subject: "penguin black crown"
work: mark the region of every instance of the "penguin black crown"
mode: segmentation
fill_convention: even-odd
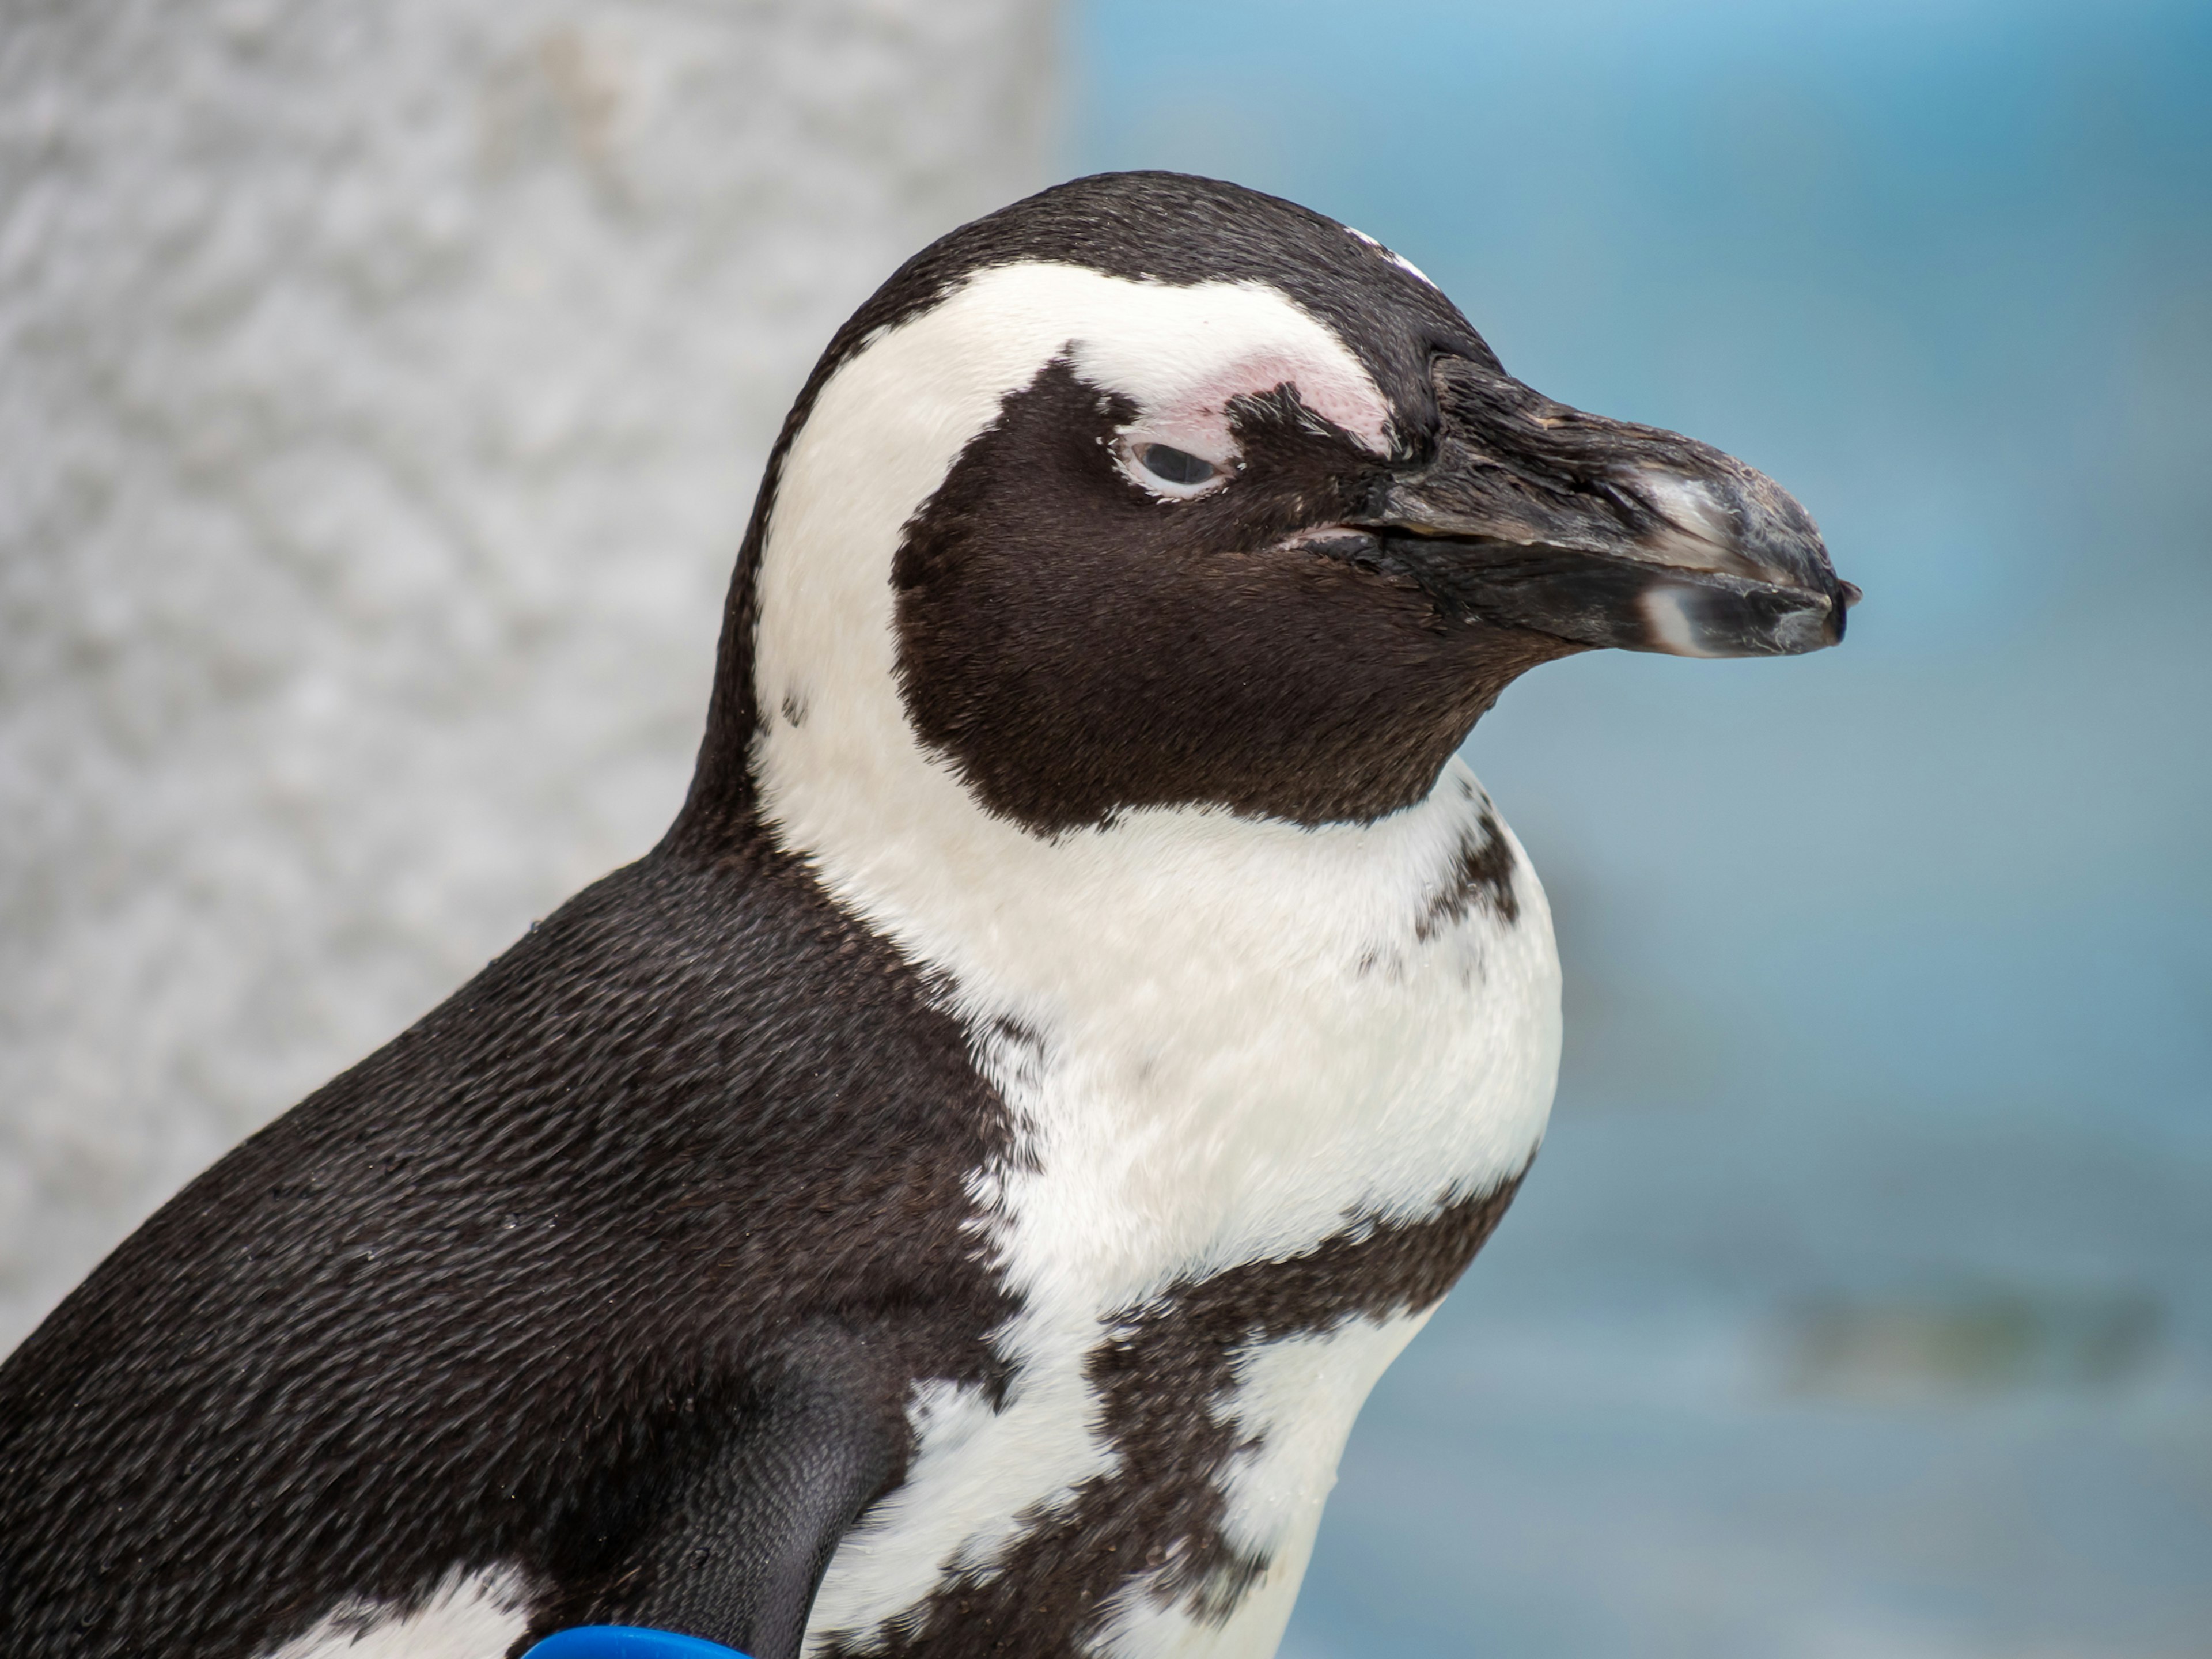
[[[1559,972],[1544,894],[1456,750],[1506,684],[1536,664],[1596,646],[1720,655],[1799,653],[1840,640],[1848,601],[1809,518],[1771,481],[1700,443],[1564,408],[1516,381],[1433,285],[1375,241],[1287,203],[1202,179],[1146,173],[1079,179],[957,230],[904,265],[836,337],[783,428],[739,559],[694,787],[662,844],[568,902],[426,1018],[216,1164],[122,1245],[0,1369],[0,1648],[14,1659],[499,1659],[574,1626],[639,1625],[792,1656],[1267,1656],[1282,1633],[1354,1413],[1494,1227],[1540,1143],[1559,1057]]]

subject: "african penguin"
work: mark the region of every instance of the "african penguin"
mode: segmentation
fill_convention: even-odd
[[[1456,750],[1506,684],[1537,664],[1599,645],[1712,656],[1801,652],[1840,640],[1849,600],[1805,512],[1768,479],[1700,443],[1564,408],[1516,382],[1436,287],[1377,243],[1288,203],[1200,178],[1134,173],[1076,180],[957,230],[906,264],[836,336],[783,428],[737,567],[694,786],[663,842],[566,904],[426,1018],[219,1161],[112,1255],[0,1369],[0,1648],[15,1659],[500,1659],[567,1626],[614,1623],[693,1634],[763,1658],[1269,1655],[1281,1636],[1355,1413],[1498,1223],[1542,1138],[1559,1052],[1559,970],[1543,891]]]

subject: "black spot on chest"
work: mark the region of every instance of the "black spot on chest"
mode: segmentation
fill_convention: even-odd
[[[1249,1263],[1177,1285],[1115,1318],[1088,1361],[1089,1379],[1101,1402],[1101,1431],[1117,1459],[1111,1472],[1083,1483],[1066,1501],[1023,1517],[1027,1529],[998,1562],[952,1579],[887,1628],[836,1635],[823,1651],[836,1656],[897,1656],[899,1659],[975,1659],[1017,1653],[1032,1659],[1074,1659],[1103,1632],[1117,1592],[1149,1576],[1145,1593],[1201,1622],[1225,1622],[1272,1563],[1228,1538],[1225,1480],[1234,1458],[1251,1446],[1229,1411],[1241,1358],[1262,1345],[1290,1337],[1327,1334],[1357,1318],[1382,1322],[1430,1308],[1446,1294],[1499,1221],[1519,1185],[1518,1175],[1489,1193],[1451,1200],[1419,1222],[1355,1222],[1298,1256]]]
[[[1485,908],[1508,926],[1519,921],[1520,905],[1515,885],[1516,856],[1486,800],[1475,819],[1462,830],[1443,883],[1434,890],[1415,924],[1416,939],[1425,943],[1462,921],[1477,908]]]

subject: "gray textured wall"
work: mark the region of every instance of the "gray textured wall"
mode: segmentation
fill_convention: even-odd
[[[721,592],[775,423],[830,330],[902,257],[938,232],[1043,181],[1054,40],[1049,0],[796,0],[779,4],[525,1],[0,0],[0,1352],[139,1218],[221,1150],[423,1012],[568,891],[647,848],[679,801],[700,724]]]

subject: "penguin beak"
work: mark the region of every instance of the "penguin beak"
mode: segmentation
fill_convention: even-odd
[[[1434,454],[1376,480],[1366,513],[1354,521],[1363,548],[1348,556],[1417,582],[1444,611],[1592,646],[1701,657],[1796,654],[1839,642],[1858,589],[1837,579],[1815,524],[1798,502],[1771,479],[1711,447],[1669,432],[1590,415],[1552,401],[1498,370],[1461,356],[1437,357],[1431,370],[1441,420]]]

